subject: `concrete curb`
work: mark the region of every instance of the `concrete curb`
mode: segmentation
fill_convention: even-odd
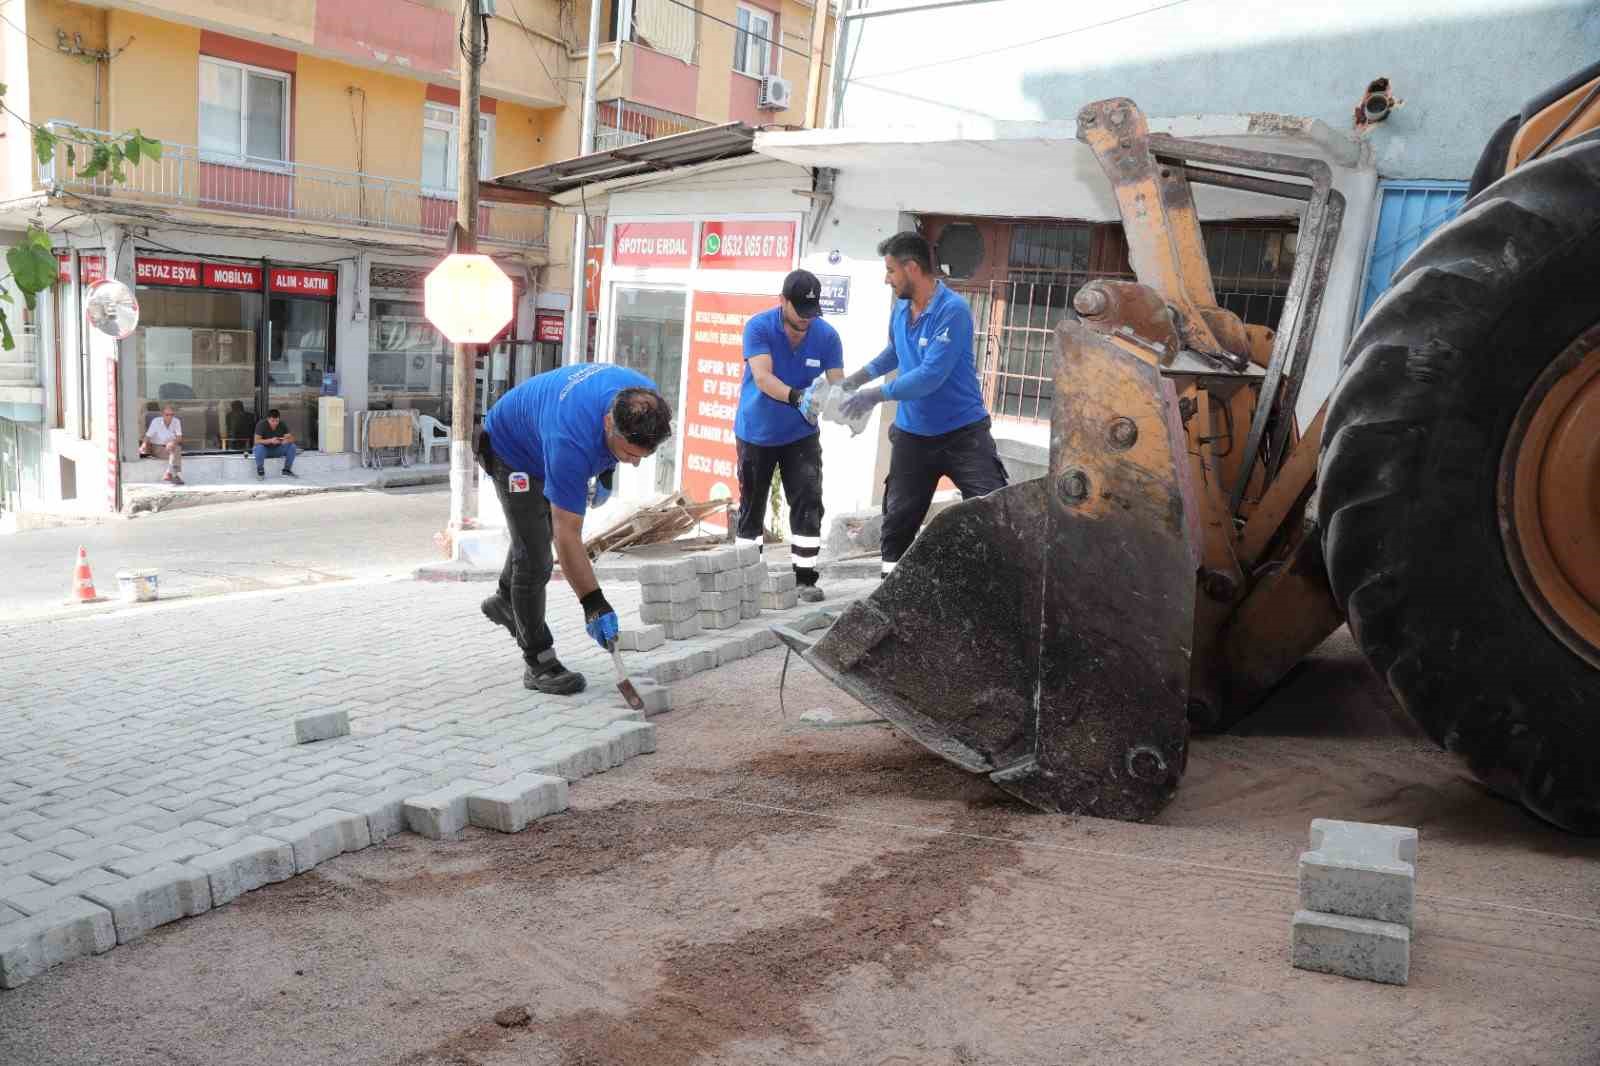
[[[127,517],[210,505],[275,499],[340,492],[351,492],[449,483],[449,475],[436,473],[416,474],[397,473],[393,475],[381,475],[371,481],[343,482],[327,485],[303,484],[267,487],[246,485],[213,489],[200,487],[147,490],[132,489],[121,513]]]

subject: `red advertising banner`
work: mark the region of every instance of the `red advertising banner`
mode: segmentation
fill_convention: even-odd
[[[536,315],[535,332],[535,341],[550,343],[562,343],[564,339],[564,317],[559,314],[552,314],[540,313]]]
[[[136,280],[137,284],[197,287],[201,284],[200,263],[195,260],[182,260],[142,257],[136,259]]]
[[[690,265],[693,240],[693,222],[631,222],[615,224],[611,265],[619,267],[677,267],[686,268]]]
[[[333,271],[292,268],[272,268],[270,275],[270,285],[273,292],[333,298],[337,290],[337,273]]]
[[[93,255],[79,254],[79,267],[82,284],[87,287],[106,279],[106,267],[104,255]]]
[[[64,284],[70,282],[71,278],[70,269],[71,259],[69,253],[58,253],[56,255],[58,265],[57,282]]]
[[[797,223],[791,222],[750,221],[712,221],[703,222],[700,249],[700,268],[705,269],[728,269],[788,272],[793,267],[796,248]]]
[[[209,288],[254,291],[259,291],[261,287],[261,271],[259,267],[248,265],[205,263],[202,267],[202,286]]]
[[[742,340],[746,319],[772,306],[772,297],[698,292],[693,297],[688,373],[683,401],[681,457],[681,491],[695,501],[738,498],[734,426],[744,368]],[[720,527],[721,522],[708,520],[705,524]]]

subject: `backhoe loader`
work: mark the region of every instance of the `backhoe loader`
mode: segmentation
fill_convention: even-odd
[[[1076,136],[1093,150],[1115,192],[1137,282],[1097,280],[1080,289],[1058,330],[1048,474],[948,508],[928,526],[873,595],[849,607],[817,641],[785,635],[819,671],[932,750],[1043,810],[1148,820],[1172,798],[1184,771],[1190,730],[1225,730],[1251,711],[1296,663],[1343,623],[1409,714],[1486,784],[1575,833],[1600,834],[1600,63],[1538,96],[1498,131],[1484,153],[1462,212],[1415,251],[1353,335],[1334,393],[1301,432],[1294,417],[1344,211],[1324,162],[1153,134],[1132,100],[1106,99],[1081,109]],[[1277,331],[1247,325],[1217,303],[1192,192],[1197,183],[1303,201],[1296,263]]]

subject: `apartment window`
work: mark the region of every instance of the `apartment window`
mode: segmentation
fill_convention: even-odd
[[[773,15],[765,10],[741,6],[737,10],[737,29],[734,52],[734,69],[751,76],[760,77],[770,74],[772,43],[775,39]]]
[[[454,197],[458,184],[457,160],[458,128],[458,108],[429,102],[424,108],[422,185],[426,193]],[[479,131],[481,144],[479,174],[480,180],[487,180],[492,172],[493,136],[493,115],[479,113]]]
[[[288,160],[290,75],[207,57],[200,58],[200,145],[203,156],[212,161],[281,164]]]

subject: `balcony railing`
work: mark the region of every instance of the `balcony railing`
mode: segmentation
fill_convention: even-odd
[[[709,127],[710,123],[699,119],[622,99],[599,100],[596,107],[596,151],[607,151],[661,137]]]
[[[252,159],[226,160],[203,154],[194,146],[163,142],[162,158],[125,166],[125,182],[112,182],[104,175],[88,178],[79,175],[89,153],[77,144],[77,168],[67,167],[67,140],[57,142],[54,158],[39,167],[39,183],[47,189],[73,191],[82,195],[158,205],[222,211],[260,217],[358,227],[409,235],[445,236],[456,216],[456,201],[424,190],[420,183],[304,164]],[[479,241],[500,244],[547,249],[550,209],[529,205],[496,203],[479,209]],[[46,125],[52,132],[67,135],[92,132],[54,121]]]

